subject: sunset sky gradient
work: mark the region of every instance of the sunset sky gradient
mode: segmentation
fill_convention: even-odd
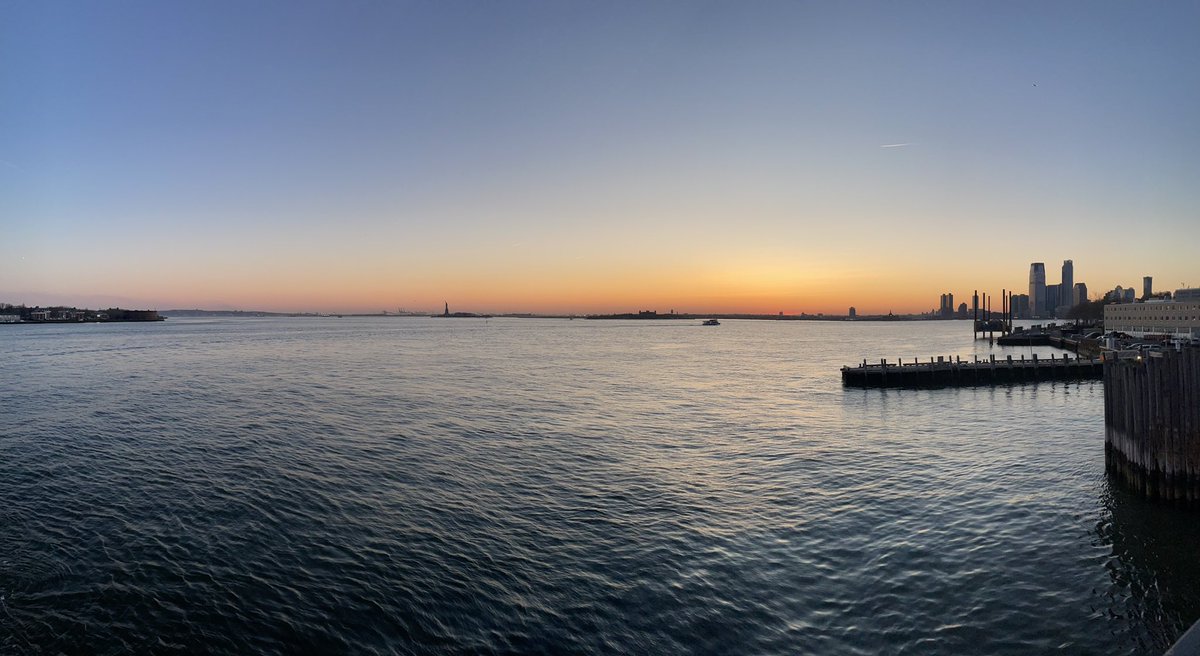
[[[696,312],[916,312],[936,307],[939,293],[1025,288],[1030,261],[1045,261],[1050,284],[1067,257],[1093,293],[1153,276],[1160,291],[1200,280],[1200,3],[1064,2],[0,2],[0,303],[343,312],[450,307],[469,311],[598,312],[650,309]]]

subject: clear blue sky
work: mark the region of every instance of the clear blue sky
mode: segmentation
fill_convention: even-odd
[[[457,307],[486,310],[587,310],[643,307],[777,311],[925,310],[941,292],[1025,286],[1029,261],[1046,261],[1052,284],[1065,257],[1094,292],[1154,275],[1161,290],[1200,280],[1200,3],[1068,2],[6,2],[0,4],[0,301],[327,310]]]

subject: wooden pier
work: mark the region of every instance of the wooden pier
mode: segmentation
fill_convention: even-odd
[[[853,387],[898,387],[907,388],[993,385],[1055,380],[1101,379],[1103,375],[1103,361],[1098,358],[1086,358],[1064,354],[1060,357],[1040,358],[1035,354],[1031,359],[1007,357],[997,360],[994,355],[985,360],[964,361],[960,358],[938,357],[926,361],[914,360],[910,362],[880,360],[879,364],[863,362],[861,366],[841,368],[843,385]]]
[[[1117,359],[1110,357],[1104,363],[1106,454],[1106,467],[1112,475],[1146,496],[1193,506],[1200,505],[1200,349],[1186,348],[1180,351],[1151,352],[1141,357]]]
[[[1002,346],[1048,346],[1052,344],[1051,339],[1051,334],[1047,332],[1037,331],[1020,331],[1006,334],[997,339],[997,343]]]

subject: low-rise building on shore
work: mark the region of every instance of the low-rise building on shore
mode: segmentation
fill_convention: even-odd
[[[16,306],[8,304],[0,304],[0,323],[69,323],[122,322],[149,322],[166,320],[155,310],[131,310],[112,308],[102,311],[65,307]]]
[[[1111,304],[1104,307],[1104,324],[1106,330],[1122,332],[1137,337],[1152,335],[1200,339],[1200,299],[1193,300],[1152,300],[1146,302]],[[1188,293],[1180,294],[1191,290],[1178,290],[1175,297],[1189,298]]]

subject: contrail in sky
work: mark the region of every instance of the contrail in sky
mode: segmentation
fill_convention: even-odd
[[[916,144],[907,142],[906,143],[902,143],[888,144],[880,145],[880,148],[895,148],[908,146]]]

